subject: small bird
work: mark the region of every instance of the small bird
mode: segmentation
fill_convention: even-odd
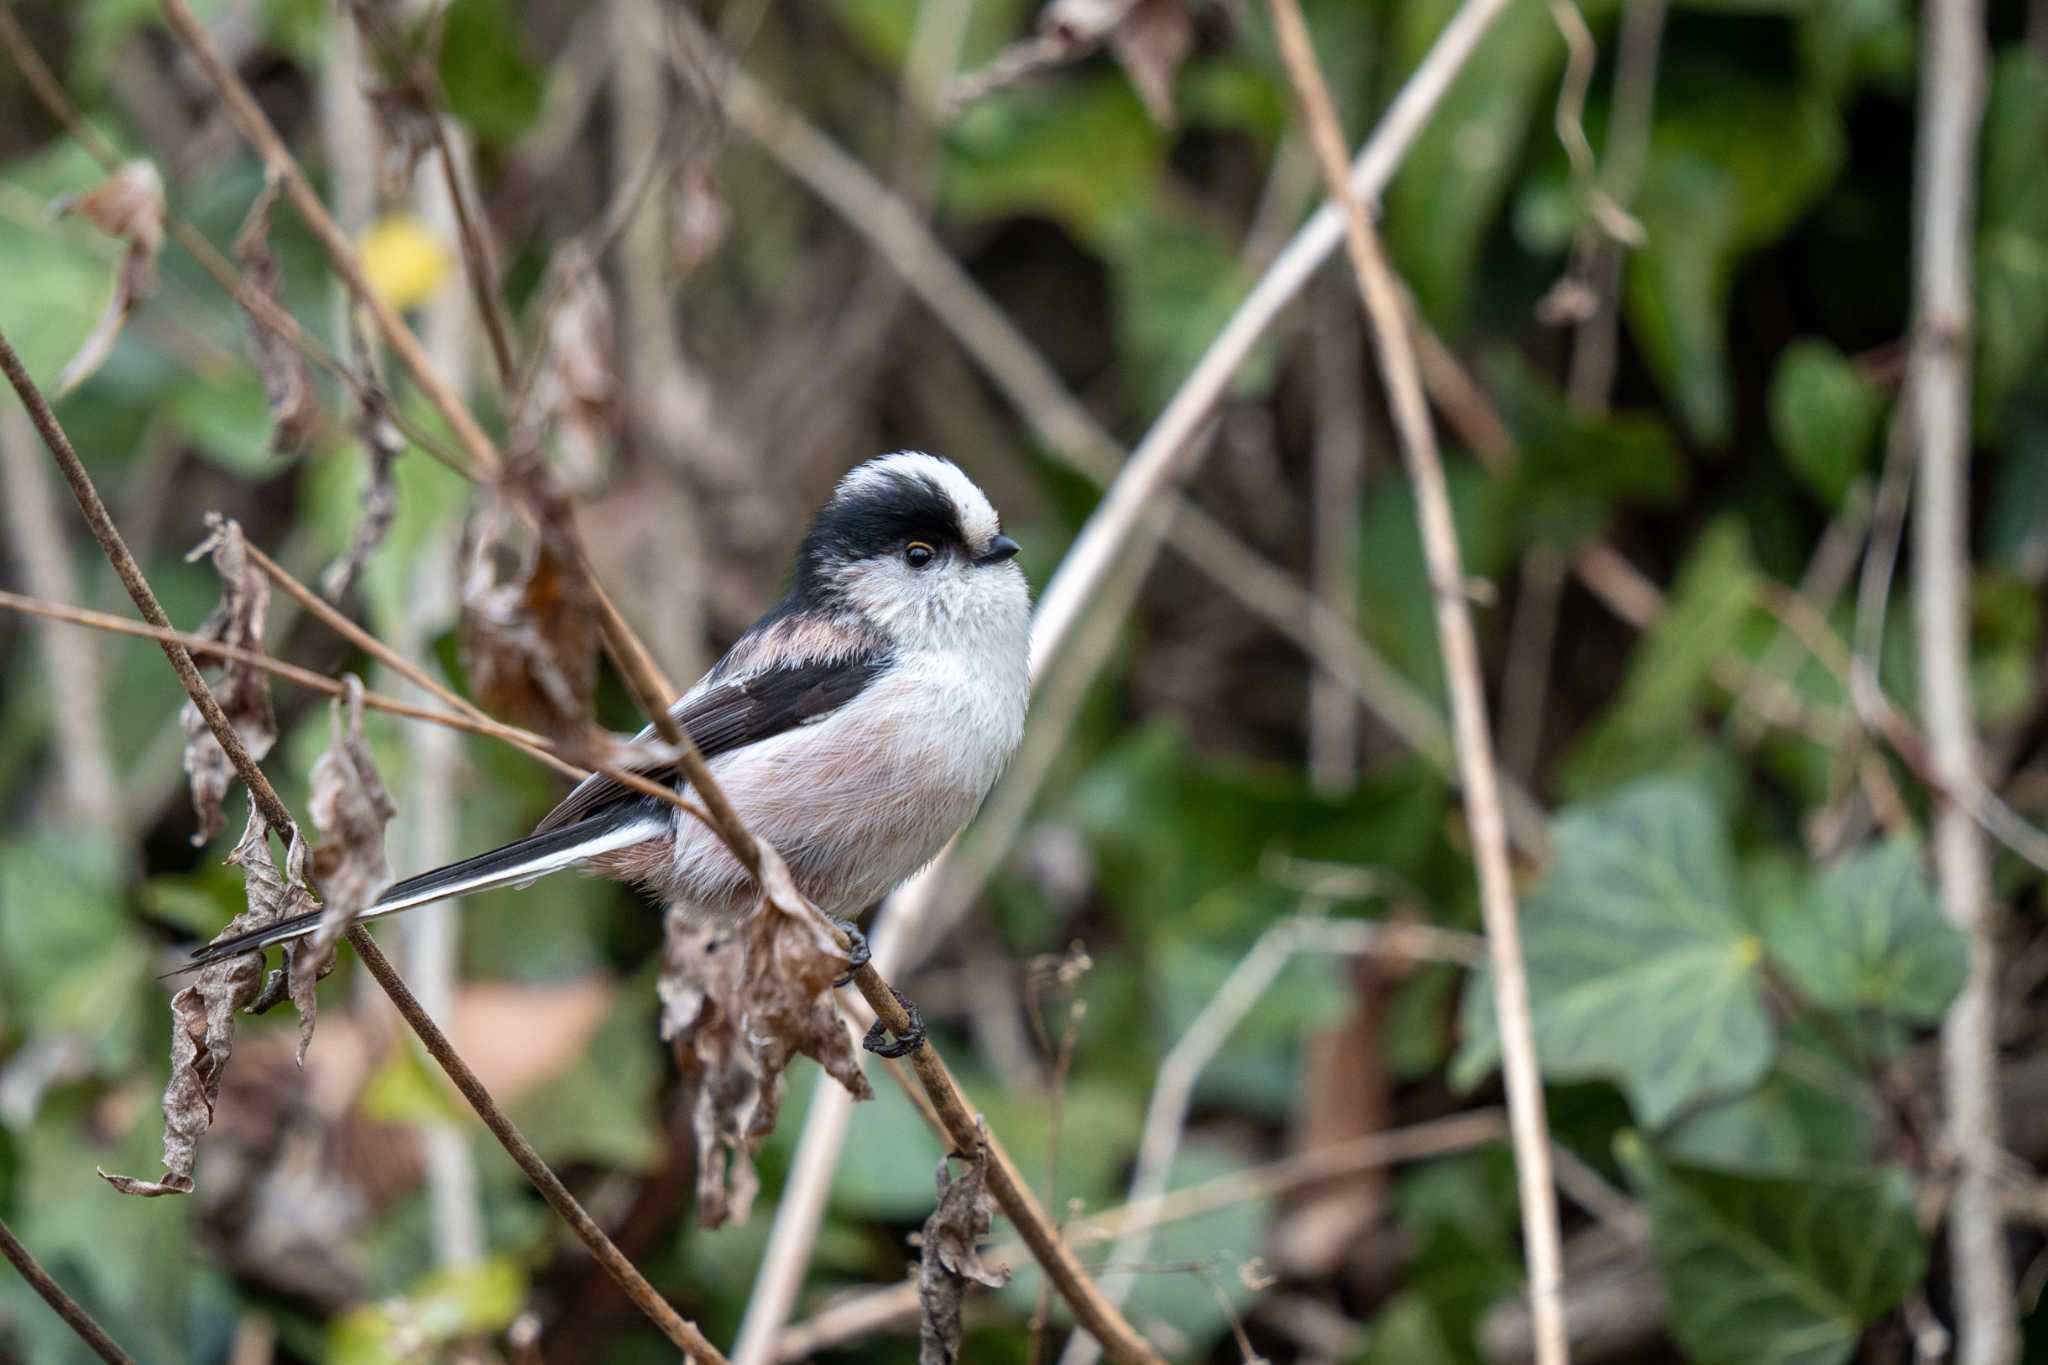
[[[975,812],[1021,742],[1029,694],[1030,597],[1017,550],[983,491],[949,460],[919,452],[898,452],[867,461],[844,476],[802,540],[790,590],[671,709],[748,827],[782,854],[799,889],[830,916],[850,920],[930,861]],[[712,912],[739,915],[754,903],[755,885],[715,834],[687,813],[599,774],[581,781],[527,838],[394,884],[358,917],[371,920],[457,895],[530,881],[565,868],[582,868]],[[192,968],[304,936],[318,928],[318,911],[198,949]],[[687,792],[688,783],[672,765],[639,770]]]

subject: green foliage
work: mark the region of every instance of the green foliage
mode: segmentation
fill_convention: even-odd
[[[1786,348],[1774,372],[1770,393],[1770,416],[1773,435],[1794,473],[1831,507],[1839,506],[1851,483],[1868,467],[1884,412],[1883,394],[1847,358],[1825,340],[1805,339]]]
[[[1770,1061],[1772,1041],[1758,970],[1763,948],[1736,904],[1733,859],[1723,819],[1708,795],[1692,783],[1653,779],[1632,786],[1595,805],[1570,809],[1554,821],[1552,870],[1522,901],[1521,914],[1538,1053],[1550,1078],[1612,1078],[1625,1090],[1643,1121],[1660,1124],[1696,1098],[1738,1091],[1759,1079]],[[1453,1077],[1468,1084],[1494,1065],[1498,1050],[1490,992],[1476,979],[1466,996],[1466,1042],[1453,1066]]]
[[[1442,705],[1447,697],[1437,640],[1433,601],[1415,510],[1413,487],[1405,478],[1389,478],[1376,484],[1365,501],[1361,540],[1372,552],[1361,561],[1359,583],[1362,627],[1367,639],[1410,679]],[[1450,459],[1445,469],[1463,565],[1469,576],[1490,577],[1503,572],[1512,561],[1516,532],[1516,510],[1493,479],[1471,460]]]
[[[1628,317],[1647,358],[1691,434],[1704,444],[1723,445],[1732,434],[1732,402],[1727,350],[1727,311],[1734,271],[1748,254],[1780,237],[1833,181],[1844,157],[1843,134],[1838,115],[1827,101],[1733,71],[1688,75],[1676,71],[1661,85],[1643,184],[1634,207],[1648,237],[1628,272]]]
[[[0,323],[33,378],[47,385],[91,331],[112,288],[121,246],[75,216],[48,223],[48,205],[62,195],[91,190],[105,174],[82,148],[62,142],[33,157],[10,163],[0,178],[0,258],[8,262],[9,287],[0,293]]]
[[[1967,973],[1967,943],[1963,935],[1946,921],[1922,865],[1923,853],[1914,841],[1902,838],[1856,852],[1823,874],[1800,906],[1780,906],[1767,922],[1766,933],[1772,955],[1813,1002],[1832,1010],[1876,1010],[1927,1023],[1940,1018]]]
[[[1669,767],[1674,739],[1691,731],[1695,711],[1710,688],[1715,662],[1735,647],[1754,608],[1761,579],[1750,552],[1745,528],[1735,518],[1723,518],[1706,527],[1696,538],[1672,586],[1667,609],[1633,650],[1617,698],[1578,742],[1566,765],[1565,780],[1573,794],[1589,794],[1628,778]]]
[[[1386,228],[1391,253],[1426,315],[1439,326],[1457,326],[1469,310],[1478,259],[1489,227],[1513,181],[1521,148],[1537,115],[1551,97],[1565,51],[1552,19],[1539,5],[1511,5],[1460,72],[1406,157],[1387,195]],[[1447,0],[1398,6],[1396,44],[1404,72],[1418,62],[1457,7]],[[1588,9],[1613,10],[1611,1]]]
[[[1659,1140],[1661,1149],[1674,1158],[1729,1168],[1780,1174],[1819,1168],[1850,1169],[1869,1158],[1874,1134],[1874,1097],[1868,1084],[1809,1026],[1789,1028],[1781,1040],[1775,1064],[1756,1087],[1742,1094],[1709,1102],[1683,1115]]]
[[[417,1357],[422,1349],[450,1348],[462,1340],[501,1332],[524,1307],[528,1291],[526,1273],[513,1261],[499,1256],[473,1266],[435,1271],[402,1298],[356,1309],[336,1319],[329,1331],[327,1359],[331,1365],[395,1365]]]
[[[2041,174],[2043,145],[2048,145],[2048,61],[2016,45],[2001,52],[1995,64],[1984,114],[1982,182],[1976,245],[1977,327],[1977,410],[1982,421],[1997,423],[2015,387],[2037,371],[2048,344],[2048,185]]]
[[[1650,1212],[1653,1246],[1670,1295],[1675,1333],[1692,1359],[1703,1365],[1833,1365],[1848,1358],[1865,1326],[1898,1302],[1921,1275],[1927,1255],[1915,1222],[1910,1182],[1897,1170],[1844,1173],[1805,1172],[1794,1178],[1746,1176],[1668,1162],[1632,1134],[1616,1145],[1631,1182]]]
[[[526,56],[517,9],[506,0],[453,0],[442,10],[438,77],[448,108],[486,141],[509,142],[525,131],[539,115],[544,93],[542,77]]]
[[[1504,418],[1515,435],[1518,459],[1497,493],[1511,513],[1515,537],[1520,544],[1548,543],[1567,550],[1602,530],[1617,505],[1666,506],[1680,493],[1684,477],[1679,453],[1666,424],[1652,413],[1627,413],[1593,417],[1574,411],[1563,396],[1511,352],[1503,350],[1492,357],[1486,373]]]
[[[1155,724],[1130,735],[1095,766],[1071,796],[1071,815],[1098,850],[1102,891],[1133,930],[1156,935],[1183,934],[1191,923],[1213,923],[1246,932],[1245,903],[1276,905],[1271,885],[1261,874],[1261,864],[1273,855],[1337,859],[1415,872],[1432,847],[1445,800],[1440,781],[1417,766],[1391,769],[1341,800],[1316,795],[1293,773],[1196,759],[1173,727]]]

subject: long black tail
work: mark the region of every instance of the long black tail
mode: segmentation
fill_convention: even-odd
[[[396,883],[373,905],[360,912],[359,921],[379,918],[457,895],[530,881],[582,863],[597,855],[659,837],[668,824],[661,813],[622,807],[564,827],[534,835]],[[259,950],[313,933],[322,913],[314,910],[248,933],[213,942],[195,951],[185,970],[196,969],[242,953]]]

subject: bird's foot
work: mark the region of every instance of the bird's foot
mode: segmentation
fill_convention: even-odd
[[[863,1048],[884,1059],[896,1059],[909,1055],[923,1045],[926,1039],[926,1030],[917,1007],[906,997],[892,986],[889,990],[908,1017],[909,1025],[907,1032],[891,1040],[889,1030],[879,1018],[871,1025],[862,1041]]]
[[[846,935],[848,942],[849,963],[847,972],[834,982],[835,990],[851,983],[858,972],[870,962],[872,955],[868,939],[853,920],[828,917],[833,926]]]

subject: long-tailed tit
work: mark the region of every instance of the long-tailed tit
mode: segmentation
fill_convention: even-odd
[[[792,588],[671,709],[748,827],[779,850],[801,891],[830,915],[849,918],[888,893],[931,859],[977,809],[1021,741],[1027,707],[1030,604],[1027,583],[989,499],[954,463],[928,454],[905,451],[868,461],[844,476],[801,542]],[[358,918],[375,919],[456,895],[527,882],[566,868],[581,868],[716,912],[740,914],[757,894],[751,880],[716,836],[693,816],[597,774],[581,782],[525,839],[396,883]],[[316,911],[197,950],[192,967],[307,935],[320,920]],[[642,770],[657,780],[688,786],[671,766]]]

